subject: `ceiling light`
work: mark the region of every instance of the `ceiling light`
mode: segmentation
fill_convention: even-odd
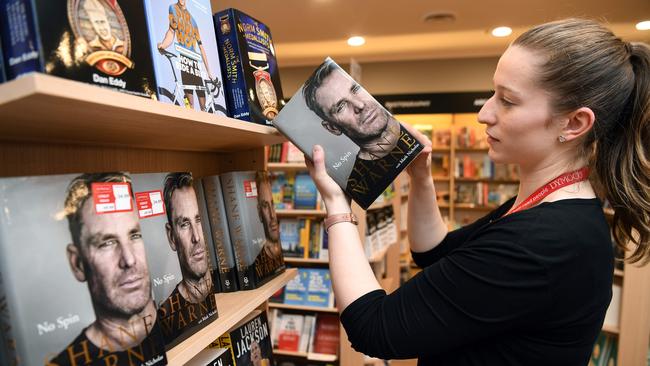
[[[508,27],[502,26],[504,27],[500,27],[494,28],[491,32],[491,34],[496,37],[504,37],[508,36],[512,33],[512,29]]]
[[[648,21],[642,21],[636,24],[636,29],[639,30],[643,31],[644,30],[650,30],[650,20],[646,20]]]
[[[354,37],[350,37],[347,41],[348,45],[355,47],[361,46],[365,44],[365,42],[366,42],[364,38],[360,36],[352,36]]]

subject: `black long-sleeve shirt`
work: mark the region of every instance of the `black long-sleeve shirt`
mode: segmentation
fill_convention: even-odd
[[[369,292],[353,302],[341,313],[341,321],[354,348],[366,354],[386,359],[419,358],[419,365],[561,365],[582,366],[587,365],[593,344],[601,328],[611,296],[613,269],[613,253],[609,229],[598,199],[569,199],[539,204],[532,208],[503,217],[513,203],[512,199],[477,222],[449,233],[437,247],[425,253],[412,253],[414,260],[423,270],[390,295],[381,290]]]

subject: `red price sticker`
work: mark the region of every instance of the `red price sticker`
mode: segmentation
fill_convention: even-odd
[[[139,218],[146,218],[166,214],[163,198],[162,191],[156,190],[157,191],[137,192],[135,196],[138,213]]]
[[[254,198],[258,196],[256,184],[256,182],[251,180],[252,181],[244,181],[244,187],[245,197],[248,198]]]
[[[130,186],[128,183],[105,182],[103,183],[92,183],[91,186],[95,211],[98,214],[122,212],[129,212],[133,210]]]

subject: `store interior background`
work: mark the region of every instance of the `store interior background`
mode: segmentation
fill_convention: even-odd
[[[642,20],[650,20],[650,0],[538,0],[534,1],[508,0],[477,1],[473,0],[405,0],[397,1],[375,0],[212,0],[213,9],[235,7],[259,19],[270,27],[276,49],[284,97],[288,99],[327,55],[347,69],[352,57],[362,66],[362,84],[372,94],[387,94],[476,91],[492,90],[492,75],[500,55],[517,35],[533,25],[565,17],[580,16],[606,20],[616,34],[625,40],[650,42],[650,31],[637,31],[634,24]],[[510,26],[513,30],[512,35],[502,38],[494,38],[489,32],[496,26]],[[350,36],[364,36],[367,43],[360,47],[349,47],[346,41]],[[424,20],[431,14],[451,14],[456,19]]]

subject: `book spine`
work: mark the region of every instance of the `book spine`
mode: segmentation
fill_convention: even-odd
[[[228,225],[221,186],[221,183],[218,176],[205,177],[202,181],[205,199],[205,203],[210,229],[210,235],[215,253],[216,261],[219,274],[219,278],[222,292],[230,292],[237,291],[237,272]]]
[[[197,197],[197,202],[199,207],[199,211],[201,219],[201,224],[205,240],[210,256],[210,263],[212,278],[215,287],[215,291],[219,293],[223,292],[221,283],[221,279],[215,247],[212,233],[204,191],[203,182],[199,179],[195,179],[194,182],[195,187],[194,187]]]
[[[235,17],[236,15],[232,8],[214,14],[215,31],[216,31],[220,60],[225,78],[224,86],[226,93],[229,110],[233,118],[252,122],[245,82],[242,56],[240,51],[240,47],[237,35],[238,31]]]
[[[8,81],[26,73],[36,71],[41,71],[42,57],[40,50],[40,44],[35,24],[36,20],[32,1],[28,0],[2,0],[0,11],[0,24],[2,24],[1,34],[4,47],[6,74]]]
[[[245,226],[247,220],[243,217],[244,211],[241,198],[244,194],[241,188],[243,181],[234,173],[227,173],[220,176],[223,192],[226,213],[234,257],[237,269],[239,290],[250,290],[256,288],[254,267],[246,256],[248,251],[247,244],[249,240]]]

